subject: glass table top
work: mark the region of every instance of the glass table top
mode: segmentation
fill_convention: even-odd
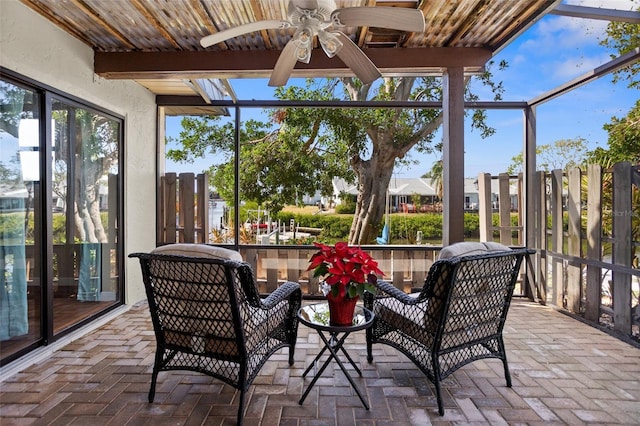
[[[373,322],[373,313],[369,310],[360,305],[356,305],[354,313],[353,321],[351,326],[330,326],[329,309],[327,302],[308,305],[301,308],[298,313],[298,317],[302,323],[313,328],[322,329],[330,331],[347,330],[354,331],[366,328]]]

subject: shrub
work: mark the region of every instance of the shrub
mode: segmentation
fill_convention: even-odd
[[[18,244],[22,244],[22,238],[24,238],[25,217],[24,213],[3,213],[0,223],[0,234],[7,245]]]
[[[338,204],[335,208],[335,212],[338,214],[353,214],[355,213],[356,203],[352,200],[348,199],[350,200],[345,200],[340,204]]]
[[[415,244],[417,232],[422,231],[424,240],[437,240],[442,238],[442,213],[425,213],[423,214],[401,215],[391,215],[389,232],[391,242],[405,241],[410,244]],[[322,232],[317,239],[326,243],[333,243],[347,240],[352,222],[352,216],[344,215],[320,214],[311,215],[286,212],[280,212],[277,218],[287,224],[293,218],[301,227],[322,228]],[[466,238],[479,238],[479,216],[475,213],[464,213],[464,234]],[[384,223],[380,223],[379,229],[383,229]]]

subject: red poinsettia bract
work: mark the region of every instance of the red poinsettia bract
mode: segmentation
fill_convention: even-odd
[[[378,263],[367,253],[359,247],[350,246],[345,242],[339,242],[332,246],[319,243],[313,243],[319,250],[310,259],[310,264],[307,270],[314,270],[314,277],[325,276],[325,283],[331,286],[332,295],[351,298],[364,295],[364,291],[375,292],[375,284],[379,276],[384,276],[383,272],[378,267]]]

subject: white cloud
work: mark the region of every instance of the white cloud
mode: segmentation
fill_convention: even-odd
[[[609,55],[599,55],[597,56],[586,57],[582,56],[568,57],[560,61],[554,61],[549,63],[550,70],[554,78],[561,80],[568,80],[576,77],[594,69],[610,60]]]
[[[602,20],[569,17],[550,15],[533,26],[531,37],[522,47],[541,54],[547,54],[551,52],[556,52],[560,49],[576,48],[586,46],[597,46],[600,40],[604,38],[608,21]],[[640,6],[640,0],[565,0],[566,4],[589,7],[624,10],[637,10]]]
[[[513,66],[521,64],[526,64],[528,60],[528,59],[527,55],[521,54],[515,54],[510,61],[510,65],[514,65]]]
[[[576,77],[605,63],[610,60],[609,51],[604,47],[600,45],[600,40],[605,38],[608,21],[549,15],[536,23],[521,39],[521,43],[508,59],[511,65],[522,72],[530,72],[542,83],[542,87],[551,87]],[[574,0],[566,3],[585,6],[627,9],[637,9],[640,4],[640,0],[631,1],[627,0],[584,0],[578,1]]]
[[[560,49],[565,49],[597,45],[604,35],[607,24],[605,21],[593,20],[557,16],[551,16],[546,19],[542,20],[534,27],[534,31],[526,46],[542,53],[556,52]]]

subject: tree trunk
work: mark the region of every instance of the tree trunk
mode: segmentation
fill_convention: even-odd
[[[355,212],[349,236],[349,245],[361,245],[373,243],[381,228],[381,221],[386,209],[386,194],[393,171],[395,156],[388,152],[381,155],[378,151],[369,160],[360,162],[354,166],[358,177],[358,192]]]
[[[102,170],[92,163],[87,162],[84,164],[76,164],[76,190],[74,204],[74,221],[76,225],[76,233],[80,241],[94,243],[107,243],[107,237],[101,220],[99,204],[99,172]]]
[[[372,244],[382,227],[381,222],[386,209],[386,194],[391,178],[396,160],[405,157],[409,150],[436,130],[442,122],[442,113],[429,121],[420,123],[419,127],[410,138],[397,137],[396,131],[401,131],[403,127],[398,128],[395,122],[382,127],[376,124],[372,124],[366,130],[368,136],[372,143],[371,158],[366,160],[362,159],[362,152],[355,153],[350,161],[351,165],[356,173],[358,181],[358,193],[354,217],[349,235],[349,244],[356,245]],[[415,78],[404,78],[397,80],[384,79],[384,90],[388,92],[390,99],[407,100],[410,96]],[[351,100],[366,100],[372,85],[363,85],[351,78],[341,78]]]

